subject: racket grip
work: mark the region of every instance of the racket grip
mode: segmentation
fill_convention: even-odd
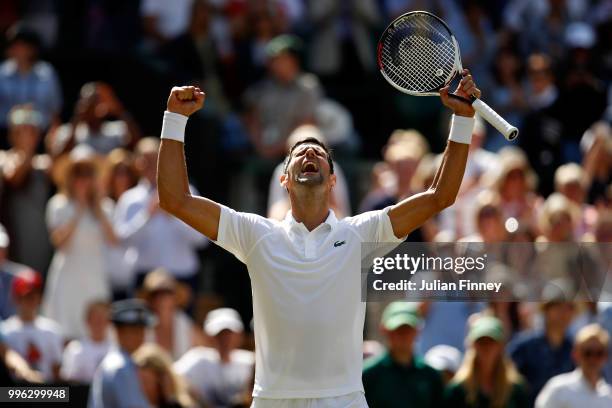
[[[510,124],[503,118],[485,103],[479,99],[475,99],[472,104],[474,108],[481,116],[484,119],[497,129],[507,140],[512,141],[517,137],[519,132],[518,129]]]

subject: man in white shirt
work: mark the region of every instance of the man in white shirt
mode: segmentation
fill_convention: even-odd
[[[185,378],[189,385],[191,391],[204,406],[213,407],[227,407],[235,405],[244,394],[252,380],[255,357],[253,352],[236,348],[242,343],[243,325],[239,315],[235,310],[228,308],[219,308],[208,313],[204,326],[204,332],[214,340],[214,348],[206,347],[196,347],[187,352],[175,363],[174,367],[177,373]]]
[[[24,358],[31,368],[40,372],[45,382],[52,382],[59,379],[59,371],[62,357],[63,341],[59,326],[55,321],[38,315],[38,310],[41,302],[42,282],[42,277],[35,271],[28,269],[18,273],[12,281],[12,295],[15,301],[17,313],[0,324],[0,329],[5,339],[6,344]]]
[[[158,189],[161,207],[201,232],[247,265],[252,284],[256,350],[256,368],[253,407],[289,406],[367,407],[361,380],[363,332],[365,305],[361,300],[361,242],[384,242],[397,244],[413,230],[454,201],[463,177],[474,120],[474,111],[470,104],[448,96],[449,88],[440,91],[442,102],[455,112],[445,155],[431,188],[388,208],[338,220],[329,207],[329,197],[336,182],[332,159],[326,146],[315,139],[306,139],[295,144],[289,152],[280,182],[288,190],[292,210],[282,222],[235,211],[203,197],[195,197],[189,191],[184,152],[184,129],[188,116],[203,107],[204,93],[197,87],[174,87],[170,95],[164,119],[158,166]],[[481,95],[467,69],[456,93],[463,96]]]
[[[598,324],[590,324],[581,329],[576,335],[573,356],[578,366],[574,371],[556,376],[549,380],[538,396],[536,403],[536,408],[608,408],[612,406],[612,387],[602,378],[602,371],[608,357],[609,334]]]
[[[107,353],[111,345],[110,330],[110,309],[108,304],[103,301],[95,301],[90,304],[86,310],[85,317],[89,335],[81,339],[71,341],[66,347],[64,351],[62,365],[60,373],[62,378],[67,381],[89,384],[92,380],[96,369]]]

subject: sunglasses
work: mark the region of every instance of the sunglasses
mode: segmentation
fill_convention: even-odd
[[[606,356],[607,352],[605,349],[601,348],[596,348],[598,349],[585,349],[581,350],[581,353],[583,357],[588,358],[602,358]]]

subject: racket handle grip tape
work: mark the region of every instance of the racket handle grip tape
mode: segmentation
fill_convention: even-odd
[[[512,141],[517,137],[519,132],[518,129],[510,124],[503,118],[485,103],[479,99],[474,99],[472,105],[482,118],[488,122],[500,132],[507,140]]]

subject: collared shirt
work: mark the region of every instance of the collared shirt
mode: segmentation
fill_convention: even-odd
[[[115,211],[114,224],[118,235],[127,245],[136,249],[137,253],[137,258],[135,262],[135,271],[151,270],[161,266],[177,277],[189,277],[196,273],[199,265],[196,250],[207,242],[203,235],[178,219],[160,210],[156,212],[151,216],[148,211],[149,204],[156,192],[149,183],[141,181],[137,186],[125,192],[120,198]],[[196,190],[192,188],[192,193]]]
[[[150,407],[143,393],[138,377],[137,368],[133,362],[129,354],[123,350],[116,348],[112,348],[107,354],[96,371],[94,377],[90,390],[88,405],[89,408],[146,408]]]
[[[62,103],[62,99],[61,90],[57,76],[54,69],[49,63],[42,61],[37,62],[27,74],[23,75],[17,71],[17,63],[13,60],[8,60],[0,65],[0,126],[5,127],[7,126],[8,113],[13,106],[21,104],[33,104],[36,109],[40,111],[43,117],[43,126],[48,126],[50,122],[52,115],[59,113]]]
[[[554,376],[571,371],[575,368],[571,355],[573,346],[570,338],[567,335],[559,347],[553,348],[548,341],[544,331],[539,330],[532,332],[519,334],[517,338],[508,345],[508,352],[518,369],[529,385],[530,397],[530,401],[533,402],[540,391],[547,381]]]
[[[222,206],[217,243],[247,265],[252,285],[256,349],[256,377],[253,395],[262,398],[327,398],[364,390],[361,382],[363,329],[366,305],[361,300],[361,259],[371,254],[362,252],[362,242],[390,242],[392,247],[403,241],[394,235],[387,209],[337,220],[332,210],[324,222],[311,231],[292,217],[291,213],[281,222],[250,214],[237,212]]]
[[[443,406],[442,401],[444,386],[440,372],[427,365],[419,356],[414,356],[410,364],[406,366],[400,365],[393,360],[389,352],[385,352],[383,355],[368,360],[364,363],[363,380],[367,402],[370,408],[412,407],[417,408],[435,408]]]
[[[536,401],[536,408],[607,408],[612,407],[612,387],[601,378],[593,389],[591,385],[585,378],[581,370],[579,368],[569,373],[562,374],[552,378],[541,391]]]

